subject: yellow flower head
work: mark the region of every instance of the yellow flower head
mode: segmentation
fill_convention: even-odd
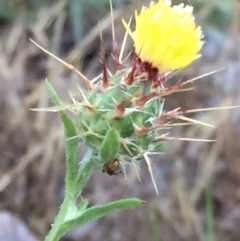
[[[183,4],[171,6],[171,0],[160,0],[157,2],[151,2],[149,7],[143,7],[140,14],[135,13],[136,26],[135,31],[131,31],[128,25],[124,22],[127,31],[134,41],[136,53],[141,60],[141,61],[150,63],[153,67],[157,68],[160,72],[167,72],[165,71],[180,69],[185,67],[201,56],[198,52],[199,52],[203,45],[201,28],[196,26],[193,15],[192,16],[193,8],[190,6],[184,6]]]

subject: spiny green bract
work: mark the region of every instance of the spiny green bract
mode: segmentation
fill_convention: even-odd
[[[100,153],[101,157],[100,160],[102,164],[106,163],[114,159],[121,161],[119,162],[138,160],[142,158],[144,153],[153,154],[162,153],[165,149],[164,143],[154,143],[154,139],[156,138],[156,130],[151,130],[150,128],[153,124],[153,120],[157,117],[161,115],[164,100],[158,97],[152,98],[142,105],[137,105],[135,101],[142,97],[146,96],[152,92],[150,81],[134,81],[130,86],[125,82],[120,83],[123,78],[122,74],[109,78],[109,86],[103,89],[103,84],[101,81],[94,86],[92,90],[87,93],[85,97],[88,101],[88,105],[79,107],[77,123],[79,134],[85,144],[95,150],[95,153]],[[108,132],[114,130],[110,135]],[[143,133],[144,130],[148,130]]]

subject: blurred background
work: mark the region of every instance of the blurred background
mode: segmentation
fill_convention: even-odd
[[[101,68],[100,64],[99,31],[103,32],[106,51],[107,65],[109,69],[114,69],[114,62],[111,55],[112,49],[111,24],[109,13],[109,0],[0,0],[0,241],[40,241],[44,239],[56,214],[64,194],[65,161],[62,124],[57,113],[34,112],[29,109],[47,107],[52,104],[43,84],[46,78],[52,83],[65,103],[70,103],[68,91],[76,94],[76,84],[82,85],[82,80],[75,74],[37,48],[28,38],[31,38],[45,48],[75,66],[91,79],[99,75]],[[166,154],[153,158],[154,173],[159,191],[159,197],[155,193],[148,170],[144,162],[140,163],[141,182],[139,182],[135,171],[129,168],[127,181],[123,175],[109,176],[99,170],[93,175],[83,193],[84,198],[89,198],[91,204],[100,204],[126,197],[138,197],[148,202],[139,209],[119,212],[69,232],[61,241],[103,240],[108,241],[196,241],[240,241],[240,109],[229,110],[204,112],[189,115],[189,117],[217,126],[213,128],[196,125],[188,127],[176,127],[169,131],[171,136],[193,138],[216,139],[216,143],[169,141]],[[203,27],[206,42],[202,51],[202,58],[173,78],[170,83],[180,79],[185,80],[223,67],[226,69],[194,82],[194,91],[175,94],[166,98],[165,111],[180,107],[187,109],[240,105],[240,2],[236,0],[197,0],[185,1],[177,0],[173,3],[184,3],[194,5],[197,22]],[[140,9],[142,5],[148,5],[150,1],[138,0],[113,0],[116,34],[116,38],[120,47],[125,32],[121,21],[122,17],[127,20],[133,15],[135,9]],[[132,49],[132,41],[128,40],[124,55],[126,56]],[[85,152],[84,145],[81,149],[82,156]]]

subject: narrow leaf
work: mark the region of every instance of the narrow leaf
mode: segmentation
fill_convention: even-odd
[[[86,199],[83,199],[79,205],[77,207],[79,214],[81,211],[81,213],[85,211],[89,203],[90,202]]]
[[[86,153],[84,157],[80,162],[79,164],[78,173],[76,179],[75,186],[76,188],[74,196],[75,197],[77,198],[81,193],[82,190],[86,184],[88,180],[94,171],[100,167],[101,165],[92,158],[93,156],[93,150],[90,148],[89,148]]]
[[[68,221],[62,224],[60,228],[61,232],[66,232],[78,226],[80,226],[92,221],[98,219],[102,217],[121,210],[139,207],[143,204],[143,201],[139,199],[135,198],[130,198],[128,199],[123,199],[113,202],[107,204],[94,206],[90,208],[87,209],[83,214],[76,218]]]
[[[65,146],[66,152],[67,166],[66,171],[67,169],[66,180],[66,195],[73,195],[75,188],[75,182],[77,175],[78,170],[79,152],[78,150],[79,140],[77,137],[77,132],[74,124],[70,117],[69,117],[65,111],[60,111],[61,118],[63,122],[65,131]],[[56,92],[50,83],[50,82],[46,81],[45,84],[48,91],[50,95],[51,99],[56,106],[58,106],[62,105],[62,102],[58,96]]]

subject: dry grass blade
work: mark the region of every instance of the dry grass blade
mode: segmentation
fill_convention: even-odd
[[[89,46],[89,43],[93,42],[95,38],[97,38],[99,34],[99,31],[103,31],[102,32],[107,29],[108,29],[111,23],[111,14],[108,14],[105,18],[98,22],[98,24],[92,28],[88,34],[82,39],[76,47],[72,49],[72,50],[66,58],[68,62],[72,62],[70,63],[76,62],[83,57],[86,47]],[[120,16],[121,12],[120,10],[114,10],[113,15],[114,19],[118,18]]]
[[[0,192],[4,191],[4,189],[8,187],[9,184],[14,180],[15,180],[17,176],[21,174],[27,167],[29,164],[35,161],[37,157],[41,155],[42,151],[42,146],[40,146],[35,143],[33,143],[31,147],[30,149],[29,147],[29,152],[25,154],[25,156],[21,158],[16,166],[9,171],[4,174],[0,179]]]

